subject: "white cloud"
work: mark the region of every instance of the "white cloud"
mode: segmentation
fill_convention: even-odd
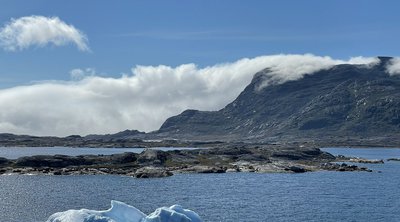
[[[94,68],[90,68],[82,69],[77,68],[70,71],[70,74],[71,80],[76,81],[78,81],[83,79],[89,76],[93,76],[97,73],[96,72]]]
[[[280,82],[301,78],[305,74],[328,68],[336,64],[347,63],[352,61],[335,60],[329,57],[321,57],[308,54],[304,55],[280,55],[262,56],[250,59],[246,58],[234,62],[199,68],[194,64],[186,64],[175,67],[163,66],[137,66],[131,70],[134,75],[126,75],[119,78],[106,78],[92,75],[86,76],[86,72],[92,73],[93,69],[71,71],[80,77],[85,77],[76,81],[62,82],[43,82],[28,86],[23,86],[0,90],[0,107],[5,107],[0,110],[0,132],[8,132],[20,134],[49,135],[60,135],[102,133],[113,133],[126,129],[136,129],[144,131],[156,130],[168,117],[178,114],[186,109],[217,110],[222,108],[234,99],[250,82],[255,73],[267,67],[273,70],[268,75]],[[363,58],[356,61],[359,63],[377,61],[374,59]]]
[[[377,64],[380,60],[378,58],[366,57],[354,57],[347,61],[341,60],[336,60],[331,58],[327,56],[323,57],[315,56],[311,54],[307,54],[303,55],[278,55],[257,57],[263,61],[262,64],[270,70],[266,75],[264,82],[258,86],[258,90],[272,83],[279,84],[287,81],[296,80],[302,78],[304,75],[313,73],[320,70],[327,69],[335,65],[340,64],[364,64],[370,66]]]
[[[56,46],[60,46],[72,43],[76,45],[80,51],[89,51],[89,48],[87,44],[87,38],[84,33],[77,29],[73,26],[68,24],[56,17],[32,16],[24,17],[16,19],[11,19],[10,22],[0,29],[0,45],[3,49],[11,51],[23,50],[31,46],[38,46],[42,47],[51,44]]]
[[[396,75],[400,74],[400,58],[393,58],[393,60],[392,58],[388,64],[387,64],[386,68],[387,72],[391,75]]]
[[[357,56],[359,57],[354,57],[350,58],[348,62],[346,63],[353,64],[365,64],[371,67],[378,64],[380,62],[379,58],[375,57],[367,57]]]

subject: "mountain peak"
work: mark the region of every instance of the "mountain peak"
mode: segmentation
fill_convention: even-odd
[[[383,65],[388,64],[386,63],[390,62],[391,59],[393,59],[393,57],[385,56],[379,56],[377,57],[380,61],[380,64]]]
[[[385,136],[400,133],[400,75],[387,75],[386,64],[390,63],[392,57],[379,56],[380,64],[370,69],[363,66],[347,64],[339,65],[335,68],[318,71],[312,75],[307,75],[295,81],[288,81],[281,84],[271,84],[261,91],[253,90],[256,85],[268,80],[268,76],[262,74],[268,71],[268,69],[256,74],[252,82],[233,102],[221,110],[212,112],[194,111],[188,111],[174,117],[169,118],[158,131],[175,138],[196,138],[200,136],[211,139],[228,139],[247,138],[253,140],[264,140],[284,136],[292,138],[320,138],[328,136]]]

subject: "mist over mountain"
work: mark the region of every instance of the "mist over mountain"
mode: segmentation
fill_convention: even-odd
[[[219,111],[209,111],[187,110],[166,120],[157,133],[158,137],[165,137],[181,139],[200,139],[244,140],[249,139],[264,141],[274,138],[284,137],[301,138],[311,138],[323,136],[358,136],[362,137],[394,135],[400,133],[400,75],[395,75],[396,71],[395,60],[389,57],[378,57],[379,62],[375,64],[365,65],[344,64],[338,65],[312,73],[306,74],[302,78],[281,83],[270,76],[271,69],[267,68],[255,74],[251,82],[235,100]]]

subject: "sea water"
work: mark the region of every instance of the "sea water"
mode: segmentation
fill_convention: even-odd
[[[20,175],[0,176],[0,221],[9,222],[19,222],[44,221],[53,213],[70,209],[109,209],[111,200],[122,201],[139,209],[147,214],[162,206],[170,206],[174,204],[179,204],[198,213],[206,221],[214,222],[223,221],[241,222],[280,221],[400,221],[400,162],[385,162],[385,164],[366,164],[375,172],[328,172],[324,171],[300,174],[281,174],[275,173],[269,174],[247,173],[205,174],[181,174],[166,178],[152,179],[138,179],[121,176],[24,176]],[[400,149],[329,149],[331,153],[379,159],[393,157],[400,157]]]

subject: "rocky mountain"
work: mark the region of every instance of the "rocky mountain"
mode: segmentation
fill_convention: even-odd
[[[224,108],[218,111],[209,111],[187,110],[179,115],[167,119],[156,133],[158,137],[182,139],[254,140],[265,141],[284,138],[357,137],[363,138],[371,136],[375,137],[395,135],[400,134],[400,75],[389,75],[385,69],[391,57],[379,57],[380,63],[373,66],[343,64],[307,75],[298,80],[286,82],[282,84],[271,82],[267,74],[271,70],[267,69],[255,74],[252,81],[238,97]],[[270,81],[269,85],[262,87],[266,81]]]
[[[115,134],[79,136],[75,135],[61,138],[57,137],[40,137],[24,135],[0,134],[0,145],[5,146],[61,146],[84,147],[138,147],[171,146],[206,146],[217,145],[224,142],[232,142],[271,143],[296,143],[303,144],[311,142],[320,146],[398,146],[400,142],[400,75],[390,75],[387,71],[387,66],[391,61],[391,57],[378,57],[380,62],[372,66],[343,64],[308,74],[300,79],[281,83],[270,77],[271,70],[267,68],[255,74],[251,82],[235,100],[219,111],[209,111],[187,110],[178,115],[168,118],[158,131],[147,133],[131,130],[123,131]]]

